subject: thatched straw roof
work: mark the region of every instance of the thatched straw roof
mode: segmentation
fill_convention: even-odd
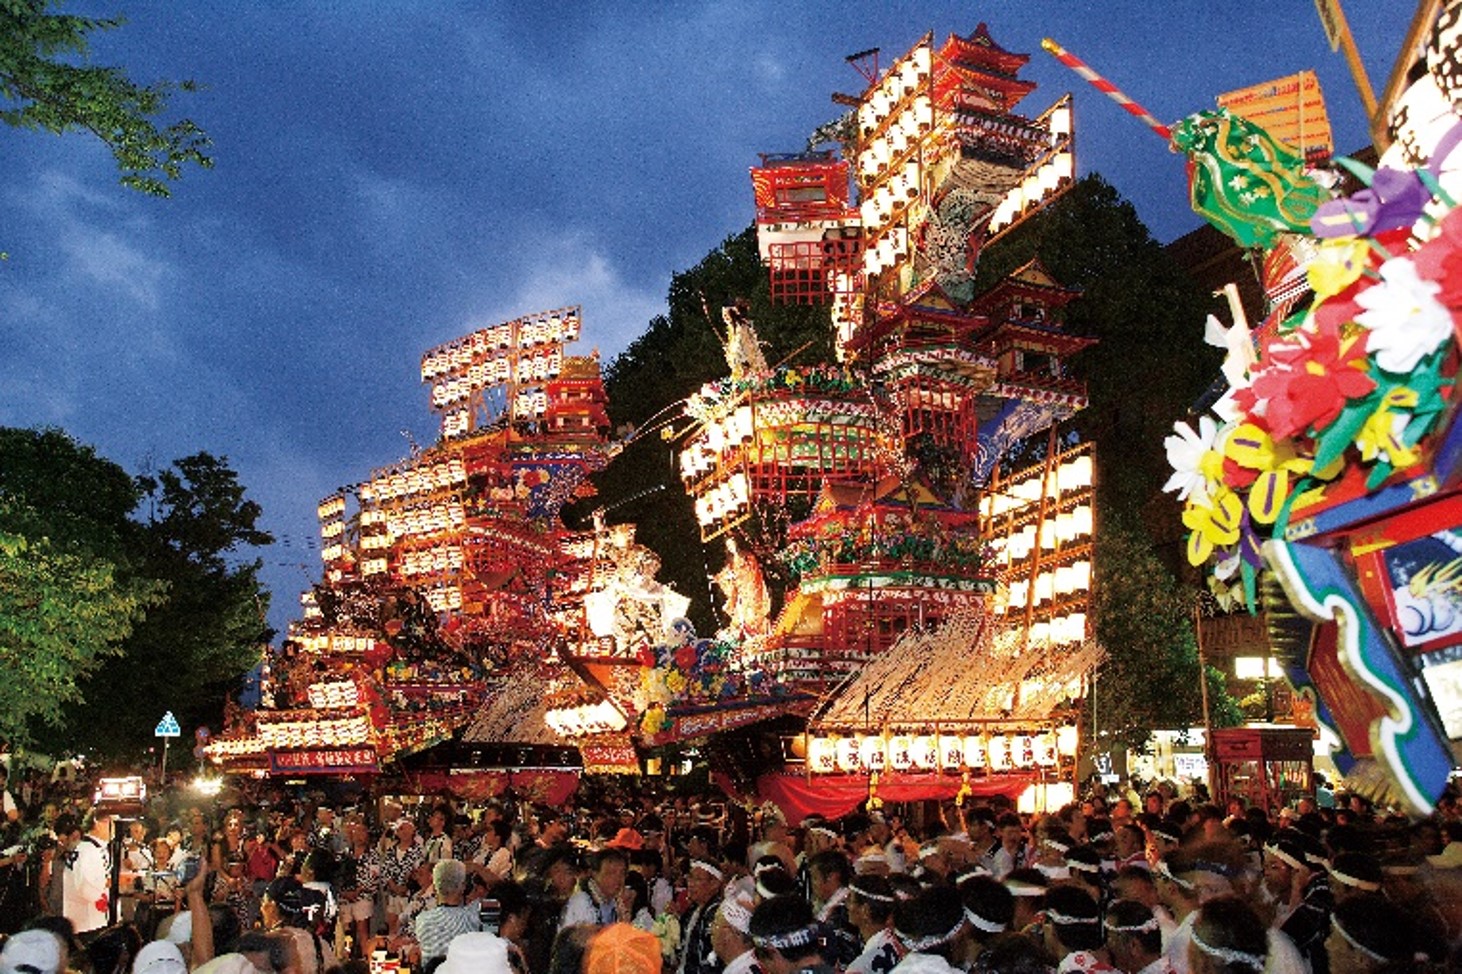
[[[1105,651],[1092,641],[1065,647],[1020,647],[1020,631],[1002,627],[1000,622],[985,616],[955,617],[932,631],[908,630],[889,650],[836,692],[834,698],[812,721],[813,729],[847,729],[971,724],[993,721],[1033,724],[1049,720],[1081,693],[1082,680],[1105,659]]]

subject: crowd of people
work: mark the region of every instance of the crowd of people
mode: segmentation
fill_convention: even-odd
[[[676,974],[919,974],[1120,971],[1130,974],[1284,974],[1451,970],[1462,925],[1462,815],[1450,798],[1424,823],[1380,816],[1357,796],[1323,809],[1308,799],[1276,812],[1178,798],[1172,791],[1094,796],[1048,815],[1020,815],[1005,800],[864,810],[836,819],[785,821],[775,808],[622,795],[549,809],[509,795],[471,804],[440,797],[336,802],[257,789],[187,802],[176,788],[133,810],[86,802],[84,783],[63,794],[28,780],[16,795],[0,779],[7,844],[0,858],[0,919],[9,935],[0,951],[0,974],[403,974],[586,974],[672,971]]]

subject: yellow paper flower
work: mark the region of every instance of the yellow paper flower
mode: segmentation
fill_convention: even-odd
[[[1248,491],[1248,508],[1253,521],[1269,525],[1276,520],[1290,491],[1292,477],[1309,473],[1313,465],[1312,460],[1297,453],[1292,441],[1286,440],[1276,443],[1267,431],[1252,423],[1244,423],[1233,430],[1223,443],[1224,456],[1245,469],[1256,471],[1258,475]]]
[[[1411,417],[1405,410],[1415,409],[1419,398],[1416,391],[1401,385],[1389,391],[1363,426],[1355,441],[1363,460],[1370,462],[1379,458],[1400,469],[1416,464],[1420,458],[1420,450],[1415,446],[1407,446],[1402,439],[1402,434]]]
[[[1183,522],[1191,531],[1187,552],[1190,563],[1196,566],[1206,562],[1216,547],[1224,547],[1235,543],[1239,540],[1243,506],[1239,497],[1232,491],[1225,489],[1209,498],[1206,503],[1190,503],[1185,507],[1182,517]]]
[[[1307,268],[1307,276],[1317,302],[1343,291],[1358,279],[1364,270],[1369,254],[1369,244],[1367,240],[1355,237],[1340,237],[1326,240],[1319,244],[1316,256]]]

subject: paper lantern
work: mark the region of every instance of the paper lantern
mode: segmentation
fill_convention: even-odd
[[[884,770],[887,764],[887,753],[884,740],[881,736],[870,736],[860,739],[859,756],[862,764],[869,772],[876,772]]]
[[[1090,454],[1082,454],[1060,465],[1057,471],[1057,485],[1060,491],[1064,492],[1092,486],[1092,459]]]
[[[939,760],[940,767],[944,769],[957,769],[961,766],[963,759],[963,741],[960,737],[948,735],[942,735],[938,738]]]
[[[979,769],[985,767],[986,761],[986,748],[984,736],[979,735],[968,735],[963,740],[963,764],[972,769]]]
[[[914,767],[921,770],[927,770],[935,768],[938,763],[938,748],[936,740],[932,735],[921,735],[914,738],[911,756]]]
[[[810,740],[808,747],[808,765],[815,773],[830,773],[836,770],[836,752],[834,739],[819,737]]]
[[[1066,725],[1059,728],[1056,733],[1057,747],[1058,752],[1062,757],[1074,758],[1077,753],[1079,738],[1079,731],[1076,725]]]
[[[1004,771],[1010,768],[1010,743],[1007,737],[998,734],[989,739],[987,747],[987,757],[988,765],[992,771]]]
[[[1055,733],[1049,732],[1034,739],[1034,763],[1041,767],[1052,767],[1058,763],[1058,746]]]
[[[840,771],[847,772],[857,771],[861,766],[859,754],[859,743],[855,738],[847,737],[838,740],[835,745],[837,766]]]
[[[1020,768],[1028,768],[1034,765],[1032,738],[1028,735],[1017,735],[1010,739],[1010,763],[1014,766]]]
[[[913,762],[912,754],[914,745],[913,738],[906,735],[897,735],[889,739],[887,747],[887,763],[893,770],[904,771],[911,769]]]

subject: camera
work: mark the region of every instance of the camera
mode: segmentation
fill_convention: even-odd
[[[200,867],[200,858],[196,856],[189,856],[181,860],[176,871],[177,880],[184,885],[190,882],[198,875]]]
[[[495,898],[484,898],[479,901],[479,913],[482,929],[495,935],[500,933],[501,921],[501,902]]]

